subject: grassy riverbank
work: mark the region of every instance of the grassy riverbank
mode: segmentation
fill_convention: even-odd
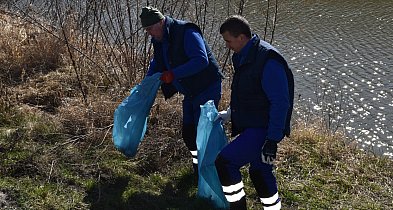
[[[55,115],[48,115],[36,110],[18,107],[1,113],[7,120],[2,119],[0,142],[0,193],[4,195],[0,202],[1,208],[30,209],[205,209],[209,206],[196,198],[196,182],[192,176],[188,154],[182,143],[177,127],[168,128],[150,125],[151,130],[142,144],[141,149],[135,159],[128,160],[114,149],[110,137],[110,131],[106,129],[102,130],[107,136],[96,138],[100,129],[84,135],[70,135],[61,125],[61,118]],[[365,154],[343,143],[342,137],[325,135],[316,127],[296,128],[291,139],[287,139],[280,144],[279,157],[276,170],[280,190],[283,200],[284,209],[391,209],[393,197],[393,176],[391,172],[393,168],[393,161]],[[261,209],[260,205],[247,173],[243,173],[250,209]],[[169,116],[159,121],[170,120]],[[86,118],[78,120],[90,121]]]
[[[177,96],[166,102],[160,94],[151,112],[148,132],[135,159],[127,159],[120,153],[114,149],[111,137],[111,128],[114,109],[127,94],[128,88],[121,89],[111,85],[93,71],[83,74],[83,83],[78,83],[75,71],[67,57],[66,47],[54,37],[25,24],[21,24],[17,19],[1,15],[0,24],[3,29],[0,44],[0,73],[0,209],[211,209],[210,205],[196,197],[197,183],[192,174],[189,155],[181,139],[180,129],[181,97]],[[393,161],[359,151],[355,145],[343,143],[345,138],[338,134],[332,135],[317,123],[297,122],[291,139],[286,139],[280,144],[276,170],[279,187],[284,209],[393,209]],[[249,209],[262,209],[245,168],[244,179]],[[228,103],[228,88],[225,89],[222,107]],[[88,96],[87,100],[83,98],[84,93]]]

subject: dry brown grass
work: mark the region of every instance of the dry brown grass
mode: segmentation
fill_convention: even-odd
[[[311,203],[315,208],[328,209],[349,209],[353,208],[364,209],[390,209],[393,204],[390,199],[393,182],[393,176],[391,172],[393,169],[393,162],[389,159],[376,156],[360,150],[351,142],[345,143],[345,136],[340,133],[331,133],[325,130],[321,122],[317,121],[313,123],[301,124],[296,127],[290,139],[285,139],[280,145],[277,167],[280,185],[287,197],[287,201],[293,200],[287,203],[296,206],[298,202],[305,201]]]
[[[65,49],[63,44],[54,37],[35,27],[31,24],[22,20],[18,17],[16,17],[0,14],[0,27],[2,28],[0,38],[0,57],[2,58],[0,61],[0,77],[3,83],[12,84],[22,82],[35,75],[41,73],[45,74],[58,68],[61,64],[62,59],[61,56]]]

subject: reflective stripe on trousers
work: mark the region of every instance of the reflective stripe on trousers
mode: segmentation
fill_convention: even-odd
[[[197,153],[197,151],[190,151],[190,152],[192,156],[192,160],[193,164],[198,164]]]
[[[234,202],[238,201],[244,197],[245,195],[244,186],[242,181],[241,181],[238,183],[233,185],[227,186],[222,186],[223,191],[226,198],[228,202]]]
[[[268,198],[260,198],[260,200],[262,203],[264,210],[280,210],[281,208],[281,200],[278,195],[278,192],[272,196]]]

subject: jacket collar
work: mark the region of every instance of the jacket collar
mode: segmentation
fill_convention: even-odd
[[[260,41],[260,40],[258,36],[259,35],[253,34],[252,37],[247,43],[241,50],[239,53],[235,53],[233,57],[234,64],[239,67],[240,66],[250,63],[252,63],[255,59],[255,54],[258,48]]]
[[[254,34],[253,35],[252,37],[247,44],[248,46],[249,44],[247,52],[245,52],[244,51],[245,55],[244,59],[242,63],[245,64],[253,62],[255,59],[255,55],[259,45],[260,41],[260,39],[258,35]]]

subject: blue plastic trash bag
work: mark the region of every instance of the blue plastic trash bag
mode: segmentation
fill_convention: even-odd
[[[153,75],[146,77],[137,85],[132,89],[130,95],[122,101],[115,111],[114,116],[114,122],[112,135],[115,147],[127,157],[134,157],[138,147],[143,138],[147,128],[147,121],[150,110],[153,104],[159,87],[161,83],[160,79],[161,73],[157,73]]]
[[[198,161],[198,171],[199,175],[198,184],[198,196],[212,201],[216,208],[221,209],[229,209],[229,204],[224,196],[215,165],[215,160],[220,151],[227,144],[227,140],[221,121],[223,120],[214,120],[218,114],[218,112],[212,100],[211,100],[200,106],[201,112],[197,129],[197,139]]]

